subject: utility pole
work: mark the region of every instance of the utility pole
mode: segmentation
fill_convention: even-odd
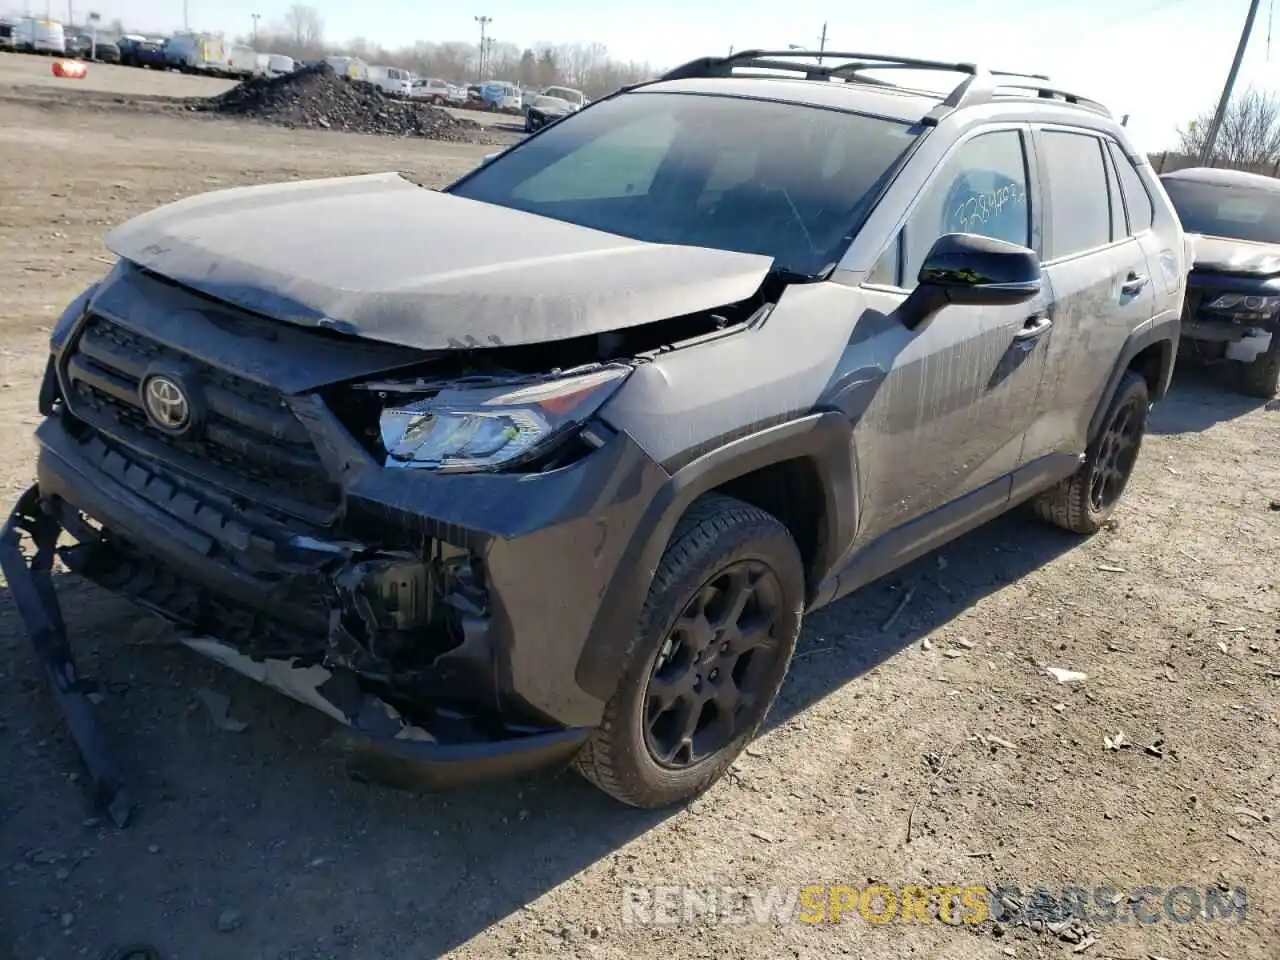
[[[479,65],[479,81],[483,82],[485,78],[486,36],[488,25],[493,22],[493,18],[486,15],[474,16],[474,20],[479,24],[480,30]]]
[[[1216,142],[1229,105],[1234,86],[1239,72],[1261,0],[1251,0],[1249,9],[1232,64],[1220,100],[1201,149],[1199,161],[1201,165],[1209,165],[1216,147]]]
[[[91,28],[91,36],[90,59],[96,60],[96,31],[101,18],[99,13],[90,11],[87,16]]]
[[[824,21],[820,38],[819,53],[817,60],[820,65],[822,62],[822,53],[824,52],[827,39],[827,30],[828,24]]]
[[[251,17],[253,25],[252,30],[252,42],[256,47],[258,36],[258,25],[260,18],[260,14],[252,12]]]
[[[189,23],[189,5],[188,0],[183,0],[183,11],[184,31],[189,32],[190,28]]]

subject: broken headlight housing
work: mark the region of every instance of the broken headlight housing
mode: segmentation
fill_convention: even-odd
[[[1220,311],[1241,312],[1262,315],[1271,315],[1280,310],[1280,296],[1264,296],[1229,293],[1217,296],[1205,304],[1205,309]]]
[[[479,472],[506,468],[540,455],[584,423],[621,385],[632,369],[624,365],[610,365],[549,376],[507,379],[495,384],[493,378],[449,382],[430,396],[404,405],[383,408],[379,424],[383,447],[387,454],[385,466],[429,469],[443,473]]]

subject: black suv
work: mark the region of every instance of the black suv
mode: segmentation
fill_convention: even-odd
[[[106,240],[120,262],[57,321],[40,403],[38,483],[22,497],[4,533],[0,561],[100,789],[126,809],[68,654],[48,569],[62,528],[77,542],[59,552],[69,568],[179,624],[193,647],[324,710],[349,728],[349,758],[364,776],[437,787],[569,761],[618,800],[647,807],[680,801],[714,783],[762,723],[788,670],[803,616],[1024,501],[1062,528],[1089,534],[1112,512],[1134,467],[1151,403],[1166,392],[1178,340],[1186,271],[1183,231],[1155,175],[1105,109],[1045,81],[965,65],[857,54],[752,52],[689,63],[658,80],[620,91],[536,133],[438,193],[387,174],[227,190],[179,201],[116,228]],[[912,70],[956,77],[945,97],[890,82]],[[38,551],[27,565],[17,531],[31,533]]]
[[[1162,175],[1161,180],[1187,232],[1194,235],[1195,254],[1186,296],[1182,335],[1192,357],[1229,363],[1237,388],[1245,394],[1270,400],[1280,389],[1280,179],[1245,172],[1208,168],[1190,168]]]

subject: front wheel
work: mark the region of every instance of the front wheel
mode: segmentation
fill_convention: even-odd
[[[1268,348],[1264,353],[1260,354],[1251,362],[1234,362],[1234,380],[1237,388],[1242,394],[1268,400],[1280,393],[1280,331],[1272,332],[1272,338]]]
[[[805,597],[803,565],[797,547],[785,526],[770,514],[739,500],[710,494],[695,502],[678,524],[655,573],[635,631],[623,659],[623,675],[598,727],[576,760],[579,771],[593,784],[623,803],[640,808],[658,808],[692,798],[711,786],[736,758],[762,724],[786,675],[799,633]]]
[[[1088,447],[1084,461],[1076,473],[1040,494],[1032,502],[1033,508],[1042,519],[1074,533],[1089,534],[1097,532],[1110,517],[1126,487],[1137,461],[1151,405],[1147,383],[1139,373],[1129,369],[1123,376],[1097,437]]]

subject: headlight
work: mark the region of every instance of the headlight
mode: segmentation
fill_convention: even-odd
[[[464,381],[454,382],[430,397],[405,406],[385,409],[380,416],[380,430],[388,467],[426,468],[442,472],[477,472],[508,466],[543,451],[591,416],[617,390],[632,368],[614,365],[583,372],[492,385],[469,385]]]
[[[1237,294],[1222,294],[1205,305],[1206,309],[1228,311],[1242,311],[1261,314],[1272,314],[1280,310],[1280,296],[1256,296]]]

